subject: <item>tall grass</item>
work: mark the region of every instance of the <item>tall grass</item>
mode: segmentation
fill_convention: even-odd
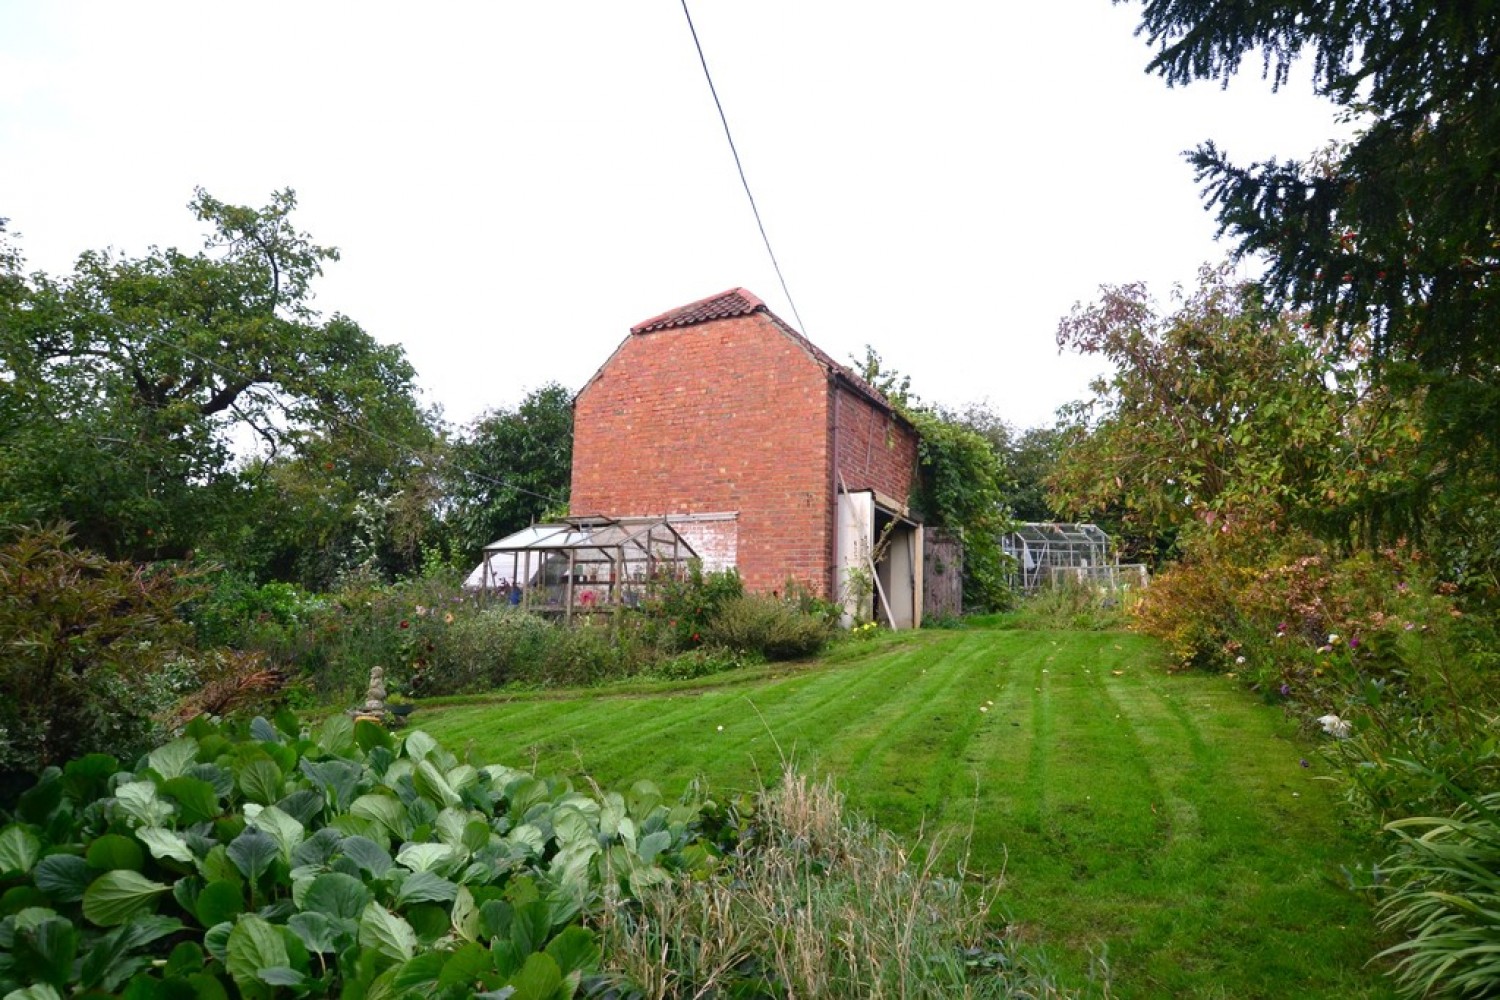
[[[1043,587],[1023,599],[1012,619],[1013,627],[1040,630],[1082,630],[1097,631],[1123,628],[1129,622],[1129,612],[1140,592],[1127,588],[1104,588],[1089,583],[1067,580]]]
[[[651,1000],[685,997],[869,998],[1054,997],[1063,995],[1048,978],[1018,961],[1013,946],[987,928],[987,915],[999,889],[996,881],[971,881],[962,866],[950,876],[939,872],[940,845],[918,843],[913,850],[902,846],[892,835],[847,812],[843,798],[830,781],[815,782],[788,768],[777,787],[763,797],[751,823],[757,833],[713,880],[674,880],[648,896],[639,910],[611,909],[603,934],[607,964]]]
[[[1398,837],[1398,847],[1386,864],[1391,888],[1379,906],[1381,925],[1404,938],[1380,956],[1395,960],[1395,973],[1402,987],[1415,996],[1494,996],[1500,992],[1500,792],[1479,797],[1447,817],[1412,817],[1388,824],[1386,830]]]

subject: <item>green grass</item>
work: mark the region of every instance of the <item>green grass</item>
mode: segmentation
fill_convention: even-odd
[[[1104,992],[1087,977],[1090,967],[1107,967],[1111,995],[1121,997],[1375,997],[1392,995],[1381,976],[1364,962],[1379,949],[1367,905],[1344,888],[1340,868],[1356,851],[1339,827],[1331,786],[1299,763],[1314,756],[1277,709],[1261,705],[1225,677],[1167,675],[1153,642],[1121,633],[965,630],[905,634],[843,647],[821,662],[660,689],[624,688],[534,696],[421,710],[413,722],[456,750],[553,773],[589,776],[609,787],[648,777],[674,793],[702,775],[716,791],[754,787],[777,778],[783,753],[808,771],[835,775],[853,807],[900,835],[951,831],[970,845],[969,867],[1005,878],[1002,915],[1022,938],[1039,946],[1065,984]]]

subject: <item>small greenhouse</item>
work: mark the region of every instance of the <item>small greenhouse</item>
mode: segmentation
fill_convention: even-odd
[[[659,579],[681,577],[697,554],[665,518],[617,519],[590,516],[531,526],[484,547],[482,560],[465,581],[464,588],[502,597],[512,604],[537,613],[557,615],[569,620],[576,614],[590,614],[641,604]]]
[[[1036,522],[1021,524],[1002,538],[1002,551],[1015,560],[1016,581],[1020,589],[1029,593],[1043,587],[1067,581],[1088,582],[1113,588],[1121,585],[1120,572],[1126,569],[1131,583],[1140,567],[1120,567],[1112,551],[1109,536],[1096,525],[1087,523]]]

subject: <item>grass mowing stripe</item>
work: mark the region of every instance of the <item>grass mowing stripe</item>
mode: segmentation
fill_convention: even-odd
[[[823,744],[829,735],[853,725],[863,725],[859,712],[852,710],[849,705],[875,703],[879,710],[889,710],[901,703],[901,698],[892,696],[905,692],[922,676],[911,668],[917,661],[917,650],[904,650],[886,659],[843,666],[825,674],[817,687],[802,693],[800,706],[785,698],[772,700],[754,699],[756,706],[769,722],[772,735],[794,757],[803,737]]]
[[[1173,714],[1169,702],[1159,697],[1139,676],[1113,679],[1102,686],[1121,728],[1128,731],[1139,763],[1152,792],[1151,809],[1159,818],[1158,836],[1168,839],[1195,836],[1199,828],[1198,811],[1191,798],[1182,791],[1193,766],[1204,764],[1205,749],[1198,731]],[[1181,753],[1181,745],[1174,737],[1186,739],[1192,751],[1188,756]]]
[[[1373,997],[1391,993],[1362,962],[1377,949],[1367,907],[1329,881],[1350,850],[1330,811],[1332,792],[1297,762],[1309,753],[1284,719],[1222,678],[1166,675],[1157,646],[1141,637],[1118,634],[983,631],[975,629],[878,638],[864,648],[845,646],[826,662],[785,674],[661,692],[589,692],[544,708],[533,702],[421,710],[421,725],[456,749],[465,735],[485,759],[513,759],[520,746],[545,746],[543,770],[577,771],[580,760],[608,787],[649,776],[672,796],[700,771],[721,792],[773,776],[778,760],[770,735],[797,749],[804,769],[831,769],[855,805],[906,838],[920,828],[966,834],[973,869],[1007,875],[1003,906],[1026,938],[1046,947],[1066,985],[1081,986],[1094,955],[1107,954],[1114,997]]]
[[[980,668],[984,652],[977,643],[960,641],[947,646],[940,668],[930,668],[924,680],[903,703],[884,728],[874,731],[864,727],[853,734],[864,746],[856,749],[846,742],[848,785],[854,805],[887,817],[882,821],[907,834],[940,819],[952,771],[983,717],[974,698],[973,673]]]

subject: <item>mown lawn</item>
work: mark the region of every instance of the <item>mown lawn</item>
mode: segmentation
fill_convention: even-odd
[[[1366,904],[1345,889],[1340,867],[1356,854],[1339,827],[1331,786],[1300,762],[1315,756],[1277,709],[1261,704],[1223,677],[1168,675],[1151,641],[1122,633],[973,630],[914,633],[843,648],[826,661],[777,671],[763,670],[666,691],[587,691],[420,710],[413,721],[456,751],[619,786],[647,777],[673,794],[701,775],[715,791],[755,786],[777,775],[783,753],[808,772],[833,774],[854,806],[905,837],[940,834],[968,843],[970,868],[1004,879],[1003,918],[1039,948],[1065,985],[1101,992],[1097,973],[1107,968],[1111,995],[1122,997],[1375,997],[1392,995],[1366,959],[1378,950]]]

